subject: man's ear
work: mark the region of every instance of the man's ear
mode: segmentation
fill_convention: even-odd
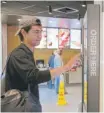
[[[26,37],[26,31],[23,29],[21,29],[21,34],[22,32],[23,37]]]

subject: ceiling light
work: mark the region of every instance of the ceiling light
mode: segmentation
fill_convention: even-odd
[[[2,1],[3,4],[8,3],[6,1]]]
[[[84,4],[82,4],[82,7],[86,7],[86,5]]]
[[[51,5],[49,5],[49,9],[48,10],[49,14],[52,14],[52,9]]]
[[[19,21],[21,21],[21,19],[16,19]]]
[[[86,7],[86,1],[83,1],[82,6],[82,7]]]

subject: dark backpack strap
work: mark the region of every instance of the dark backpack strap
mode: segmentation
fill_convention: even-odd
[[[8,88],[7,87],[7,79],[5,73],[5,69],[6,71],[7,64],[10,58],[11,54],[12,53],[10,53],[7,58],[6,63],[4,67],[0,77],[1,81],[1,95],[2,95],[6,92]]]
[[[1,79],[6,69],[8,61],[9,61],[11,54],[12,53],[10,53],[7,58],[6,64],[5,65],[1,74]]]

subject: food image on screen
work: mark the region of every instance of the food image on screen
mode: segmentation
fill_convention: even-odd
[[[50,49],[57,48],[58,48],[58,29],[56,28],[47,28],[47,48],[52,48]]]
[[[42,31],[42,38],[39,45],[35,47],[38,48],[46,48],[46,38],[47,40],[46,28],[43,28]]]
[[[70,48],[75,49],[80,49],[81,47],[81,30],[73,30],[75,29],[71,30],[70,35]]]
[[[70,33],[69,29],[59,29],[59,48],[69,48],[70,42],[69,44],[70,40]]]

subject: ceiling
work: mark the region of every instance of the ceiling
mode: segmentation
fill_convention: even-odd
[[[79,19],[84,17],[86,11],[86,7],[82,7],[83,1],[7,1],[6,3],[2,3],[1,1],[1,13],[3,16],[2,15],[2,20],[3,22],[7,22],[8,24],[11,23],[11,24],[16,22],[13,20],[15,20],[20,17],[24,15],[37,16],[43,17],[47,17],[62,18],[75,19],[79,18]],[[64,13],[56,11],[59,8],[64,8],[62,7],[67,8],[73,9],[76,11],[72,12]],[[51,5],[52,10],[52,14],[49,14],[49,5]],[[86,4],[93,4],[93,1],[86,1]]]
[[[80,14],[81,17],[83,17],[85,13],[86,9],[86,7],[82,7],[82,4],[85,2],[81,1],[7,1],[7,3],[2,3],[1,6],[1,13],[5,14],[9,14],[24,15],[39,16],[50,17],[54,17],[69,18],[76,18],[79,16],[76,14]],[[54,11],[54,10],[58,8],[62,8],[63,7],[68,7],[73,8],[78,10],[78,12],[66,14],[67,13],[62,13]],[[48,12],[48,6],[51,5],[52,7],[53,12],[52,12],[51,16]],[[86,4],[91,4],[94,2],[90,1],[86,1]]]

